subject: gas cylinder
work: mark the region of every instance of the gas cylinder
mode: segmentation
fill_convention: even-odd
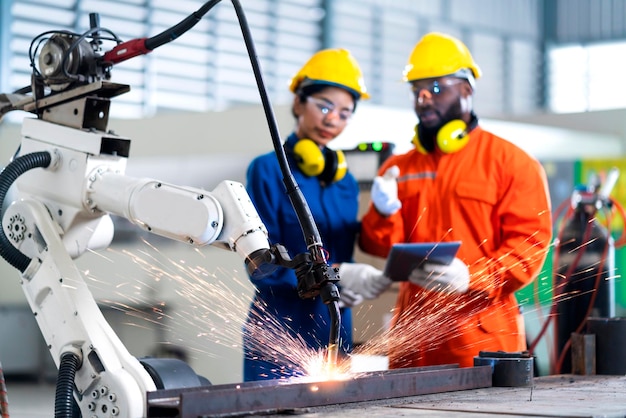
[[[597,211],[604,204],[595,193],[578,189],[572,194],[573,213],[565,222],[555,245],[555,258],[554,295],[556,306],[556,339],[557,355],[561,355],[572,333],[576,332],[583,333],[587,317],[615,317],[615,280],[608,280],[614,273],[615,245],[610,232],[596,218]],[[563,356],[558,373],[571,373],[571,356],[569,348]]]

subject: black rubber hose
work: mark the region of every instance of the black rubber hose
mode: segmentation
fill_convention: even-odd
[[[62,354],[59,369],[56,385],[55,398],[55,418],[73,418],[74,414],[74,400],[73,396],[74,384],[74,379],[80,364],[80,360],[75,353],[67,352]]]
[[[199,9],[173,27],[169,28],[161,33],[146,39],[145,46],[148,50],[152,50],[158,47],[176,39],[196,25],[208,11],[222,0],[211,0],[202,5]]]
[[[46,151],[42,151],[29,154],[16,158],[4,168],[0,174],[0,205],[4,202],[9,189],[19,176],[32,169],[42,167],[44,168],[49,166],[52,160],[51,154]],[[23,273],[30,263],[31,259],[22,253],[12,245],[6,236],[2,222],[0,217],[0,255],[10,264]]]

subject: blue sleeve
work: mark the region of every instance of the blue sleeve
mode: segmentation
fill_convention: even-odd
[[[285,244],[285,237],[284,224],[281,220],[281,215],[284,211],[285,203],[290,204],[282,180],[282,176],[275,154],[266,154],[253,160],[247,169],[247,191],[260,217],[268,231],[269,239],[272,244],[278,243]],[[279,267],[275,272],[264,277],[252,280],[253,284],[260,290],[270,286],[274,288],[279,287],[296,289],[297,281],[294,270]]]

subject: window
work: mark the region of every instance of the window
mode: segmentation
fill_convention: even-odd
[[[617,60],[626,54],[626,42],[611,42],[591,45],[574,45],[559,47],[552,47],[548,52],[548,74],[547,78],[548,94],[548,105],[551,112],[561,113],[590,111],[626,107],[626,95],[615,93],[626,91],[626,79],[623,74],[623,70]]]
[[[259,92],[234,8],[230,1],[222,1],[214,7],[189,31],[145,56],[136,57],[113,66],[111,81],[130,85],[132,91],[115,98],[115,105],[111,107],[111,117],[134,118],[154,115],[158,111],[197,111],[218,110],[237,104],[260,104]],[[28,53],[31,41],[41,33],[52,30],[68,30],[83,34],[89,27],[89,13],[98,13],[100,26],[112,31],[123,41],[154,36],[175,25],[200,8],[206,1],[188,0],[173,2],[165,0],[110,0],[104,1],[82,0],[21,0],[9,2],[10,6],[2,9],[9,12],[8,25],[1,32],[2,74],[8,64],[8,74],[0,80],[0,92],[12,92],[29,85],[31,70]],[[292,97],[285,86],[304,60],[321,47],[321,0],[256,0],[242,5],[250,28],[266,87],[274,101]],[[105,42],[103,53],[114,47],[113,42]]]

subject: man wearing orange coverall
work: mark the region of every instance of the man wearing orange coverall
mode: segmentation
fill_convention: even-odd
[[[456,364],[469,368],[480,351],[518,352],[527,349],[523,321],[514,293],[534,280],[542,267],[551,238],[551,212],[546,176],[539,162],[511,143],[482,129],[473,110],[472,99],[476,81],[482,74],[465,45],[457,39],[440,33],[431,33],[424,36],[415,46],[404,72],[404,80],[410,84],[414,97],[414,108],[419,121],[415,130],[414,149],[403,155],[392,156],[382,166],[372,188],[372,204],[362,220],[361,248],[371,254],[387,258],[393,243],[462,241],[459,251],[451,264],[443,265],[427,261],[413,271],[406,282],[401,282],[388,345],[390,368],[411,367],[441,364]]]

